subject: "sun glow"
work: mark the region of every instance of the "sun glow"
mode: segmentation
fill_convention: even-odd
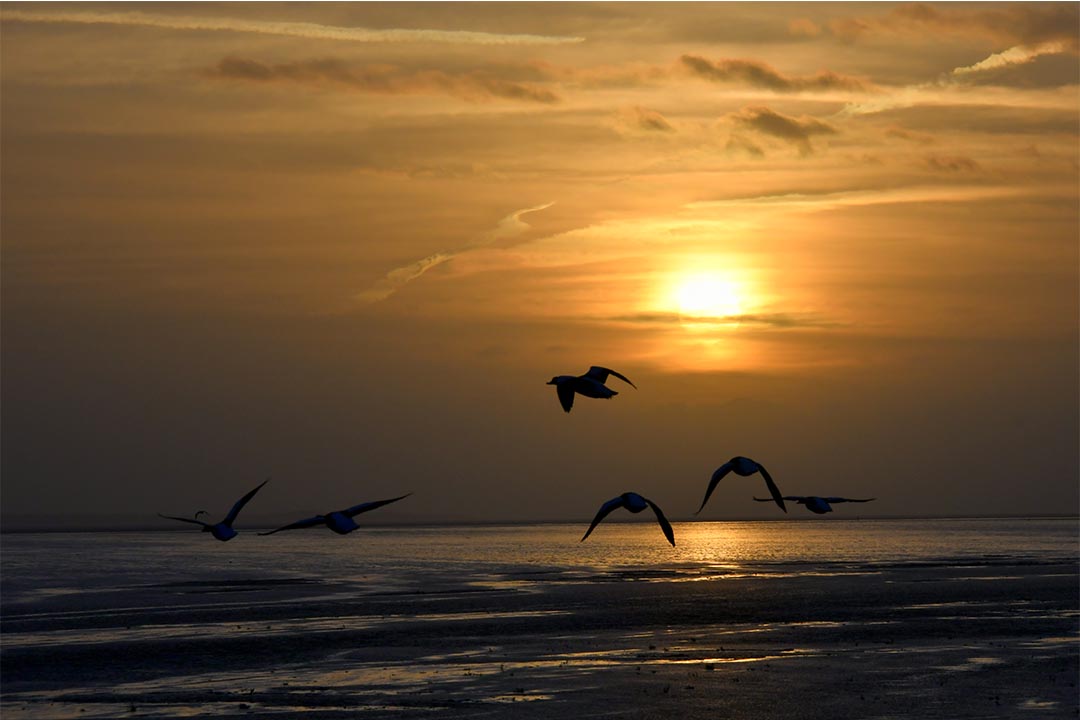
[[[743,312],[742,290],[740,285],[724,274],[711,272],[682,275],[675,284],[672,293],[672,304],[680,315],[698,318],[726,318],[737,316]]]

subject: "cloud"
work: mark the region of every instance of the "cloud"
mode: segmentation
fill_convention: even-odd
[[[1039,3],[1006,5],[1002,7],[986,8],[971,11],[966,8],[944,10],[922,3],[911,3],[894,8],[889,14],[887,22],[894,26],[907,26],[916,31],[935,29],[951,33],[975,33],[989,35],[997,38],[1018,40],[1024,43],[1042,42],[1055,39],[1070,42],[1074,48],[1077,43],[1076,27],[1080,24],[1080,15],[1077,4],[1071,3]]]
[[[754,157],[765,157],[764,150],[747,138],[737,134],[733,134],[728,141],[725,149],[730,153],[737,153],[740,151],[744,152]]]
[[[872,25],[865,21],[855,18],[838,18],[829,21],[827,25],[831,33],[839,39],[845,42],[853,42],[864,34],[872,30]]]
[[[1032,77],[1007,79],[993,75],[1025,66],[1010,65],[985,73],[989,76],[981,82],[966,82],[977,75],[954,76],[950,73],[933,82],[899,87],[887,94],[880,94],[866,100],[847,103],[838,116],[855,116],[914,108],[957,108],[969,116],[961,127],[968,129],[972,118],[977,118],[978,114],[972,112],[972,108],[980,106],[980,113],[995,110],[1022,110],[1031,115],[1037,112],[1067,114],[1075,118],[1075,94],[1068,92],[1068,85],[1074,85],[1077,74],[1074,60],[1063,63],[1072,67],[1068,72],[1056,75],[1043,73],[1042,88]],[[1018,93],[1010,86],[1025,87],[1026,92]],[[1066,55],[1054,55],[1057,60],[1066,60]]]
[[[872,18],[837,18],[829,22],[829,27],[834,36],[845,41],[853,41],[866,34],[901,34],[916,35],[922,38],[953,35],[981,36],[1012,45],[1032,45],[1050,41],[1061,41],[1071,48],[1076,48],[1078,44],[1076,28],[1080,25],[1080,7],[1076,3],[1030,3],[1002,4],[996,7],[976,6],[974,10],[964,3],[957,3],[946,6],[929,5],[924,3],[909,3],[891,9],[886,15]]]
[[[956,68],[951,73],[955,76],[961,76],[1004,68],[1010,66],[1028,63],[1043,55],[1065,53],[1068,49],[1066,44],[1060,41],[1049,41],[1032,46],[1021,45],[1010,48],[1002,52],[991,55],[983,60],[970,66]]]
[[[740,196],[719,200],[702,200],[689,203],[685,206],[689,209],[708,209],[712,211],[732,211],[740,208],[761,207],[772,213],[789,210],[797,212],[830,211],[842,208],[875,206],[892,204],[961,203],[1006,200],[1029,195],[1042,197],[1048,192],[1045,187],[1032,186],[1028,188],[1006,187],[989,187],[985,185],[959,185],[951,182],[947,184],[934,184],[900,187],[879,187],[857,190],[825,191],[814,189],[774,194]]]
[[[834,134],[838,131],[828,124],[807,116],[796,118],[778,113],[766,107],[747,107],[737,113],[728,114],[727,118],[746,128],[777,138],[794,145],[799,148],[801,154],[806,155],[813,151],[809,141],[812,136]]]
[[[372,303],[384,300],[406,284],[418,278],[431,269],[453,258],[455,253],[445,253],[441,252],[430,255],[415,262],[395,269],[386,274],[384,278],[366,290],[359,293],[357,298],[365,302]]]
[[[844,76],[826,70],[812,76],[785,76],[767,64],[757,61],[737,59],[723,59],[715,61],[692,55],[684,55],[679,59],[682,66],[696,76],[715,82],[738,82],[783,93],[793,93],[810,91],[840,90],[866,92],[871,88],[862,81],[852,77]]]
[[[661,113],[641,106],[633,106],[621,110],[618,115],[618,120],[621,127],[631,130],[650,132],[662,132],[666,133],[675,132],[674,128]]]
[[[935,142],[934,136],[923,133],[914,132],[901,127],[894,126],[886,130],[885,134],[887,137],[899,139],[920,144],[931,144]]]
[[[609,321],[642,324],[672,325],[687,324],[715,325],[745,324],[776,328],[817,328],[832,327],[836,324],[825,321],[816,315],[808,314],[774,313],[757,313],[717,316],[701,316],[664,312],[645,312],[635,314],[610,317]]]
[[[599,89],[648,86],[662,84],[668,81],[671,75],[671,66],[663,67],[639,62],[582,67],[559,65],[543,60],[531,60],[521,65],[519,72],[530,70],[536,80],[556,81],[582,88]]]
[[[488,100],[494,98],[543,103],[556,103],[560,99],[554,93],[534,85],[506,80],[484,70],[475,70],[454,74],[438,70],[407,70],[391,65],[370,65],[351,67],[339,59],[329,58],[270,65],[253,60],[227,56],[205,74],[211,77],[254,82],[294,82],[304,84],[332,84],[346,87],[355,91],[396,95],[409,94],[444,93],[472,101]]]
[[[974,172],[980,170],[980,166],[973,159],[963,156],[931,155],[925,158],[926,166],[933,170],[944,172]]]
[[[554,203],[550,202],[542,205],[520,209],[501,219],[493,229],[483,234],[462,248],[434,253],[424,258],[389,271],[385,276],[370,287],[356,294],[355,298],[364,303],[372,304],[385,300],[409,283],[417,279],[430,270],[466,252],[490,245],[501,239],[518,235],[528,230],[530,226],[521,219],[522,215],[550,208]]]
[[[819,36],[822,31],[822,27],[810,19],[804,18],[797,18],[789,21],[788,26],[788,31],[791,36],[798,37],[805,37],[809,38]]]
[[[193,31],[221,31],[251,33],[364,43],[404,43],[409,42],[493,45],[546,45],[584,42],[584,38],[578,37],[488,33],[484,32],[426,29],[379,29],[333,26],[310,23],[282,22],[221,17],[207,17],[128,12],[114,13],[90,12],[43,12],[5,9],[0,15],[2,22],[89,24],[94,25],[101,24],[148,27]]]

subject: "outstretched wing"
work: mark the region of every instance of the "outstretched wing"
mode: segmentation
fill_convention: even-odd
[[[205,527],[209,525],[203,522],[196,519],[173,516],[169,516],[158,513],[159,516],[167,519],[171,519],[199,525]]]
[[[664,515],[661,509],[653,502],[645,497],[645,499],[654,512],[666,538],[673,547],[675,546],[673,530],[669,522]]]
[[[357,515],[397,501],[413,494],[408,492],[408,494],[390,499],[370,502],[356,505],[341,511],[340,513],[349,517],[353,517]]]
[[[228,514],[222,522],[227,526],[231,527],[240,512],[245,505],[269,480],[269,478],[246,494],[234,504]]]
[[[629,384],[636,389],[636,385],[626,377],[618,372],[610,369],[598,366],[592,366],[584,376],[601,383],[605,383],[609,374],[618,378]]]
[[[594,518],[590,526],[580,541],[585,540],[599,523],[609,514],[614,510],[623,506],[624,502],[621,496],[608,501],[603,504]]]
[[[781,509],[785,512],[787,512],[784,502],[784,498],[781,494],[777,486],[765,468],[758,462],[758,470],[765,480],[768,488],[774,500]]]
[[[701,505],[695,515],[701,512],[718,483],[723,477],[731,471],[733,465],[729,462],[719,467],[713,474]]]
[[[804,496],[783,496],[783,499],[787,501],[800,502],[804,501],[808,498]],[[759,498],[755,496],[753,499],[759,502],[775,502],[775,498]]]
[[[567,383],[563,383],[556,386],[558,397],[561,404],[565,412],[570,413],[574,400],[575,393],[572,387]]]
[[[839,497],[828,497],[823,499],[830,504],[848,502],[869,502],[874,500],[877,498],[861,499],[851,499]]]
[[[304,519],[276,529],[268,532],[258,533],[258,535],[268,535],[287,530],[300,529],[313,527],[324,524],[326,519],[324,515],[317,515],[310,518]]]

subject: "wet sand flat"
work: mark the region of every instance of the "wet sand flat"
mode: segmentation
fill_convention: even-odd
[[[965,566],[917,563],[821,572],[672,572],[561,574],[494,583],[446,582],[392,592],[356,594],[348,585],[305,578],[175,583],[126,590],[127,611],[108,593],[93,599],[47,598],[30,606],[4,610],[2,658],[3,718],[179,717],[194,716],[236,717],[685,718],[1076,718],[1080,651],[1077,567],[1073,564],[976,564]]]

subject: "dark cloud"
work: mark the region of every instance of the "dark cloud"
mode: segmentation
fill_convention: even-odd
[[[764,157],[765,154],[763,149],[748,139],[740,135],[732,135],[729,139],[726,146],[726,150],[731,153],[744,152],[754,157]]]
[[[342,86],[355,91],[396,95],[435,93],[446,94],[472,101],[481,101],[496,98],[530,102],[553,103],[559,100],[558,96],[546,89],[535,85],[501,78],[492,71],[481,69],[451,73],[439,70],[408,70],[391,65],[374,65],[352,66],[335,58],[317,59],[270,65],[253,60],[236,57],[226,57],[205,74],[211,77],[254,82],[291,82],[313,85],[328,84]]]
[[[828,71],[823,71],[811,76],[785,76],[767,64],[758,61],[738,59],[724,59],[713,61],[694,55],[684,55],[679,59],[682,66],[696,76],[715,82],[737,82],[784,93],[792,93],[808,91],[841,90],[864,92],[871,89],[866,83],[855,78],[841,75]]]
[[[935,142],[933,137],[926,134],[913,132],[909,130],[899,127],[891,127],[884,132],[887,137],[894,138],[920,144],[931,144]]]
[[[965,156],[932,155],[925,157],[925,162],[926,166],[935,171],[948,172],[975,172],[981,169],[978,163],[972,159]]]
[[[649,132],[674,132],[674,129],[662,114],[654,110],[638,106],[634,106],[623,110],[620,114],[620,118],[624,124],[633,129]]]
[[[825,135],[834,134],[838,131],[828,124],[807,116],[797,118],[778,113],[766,107],[748,107],[727,117],[741,126],[782,140],[796,145],[802,154],[811,154],[810,138],[815,135]]]

